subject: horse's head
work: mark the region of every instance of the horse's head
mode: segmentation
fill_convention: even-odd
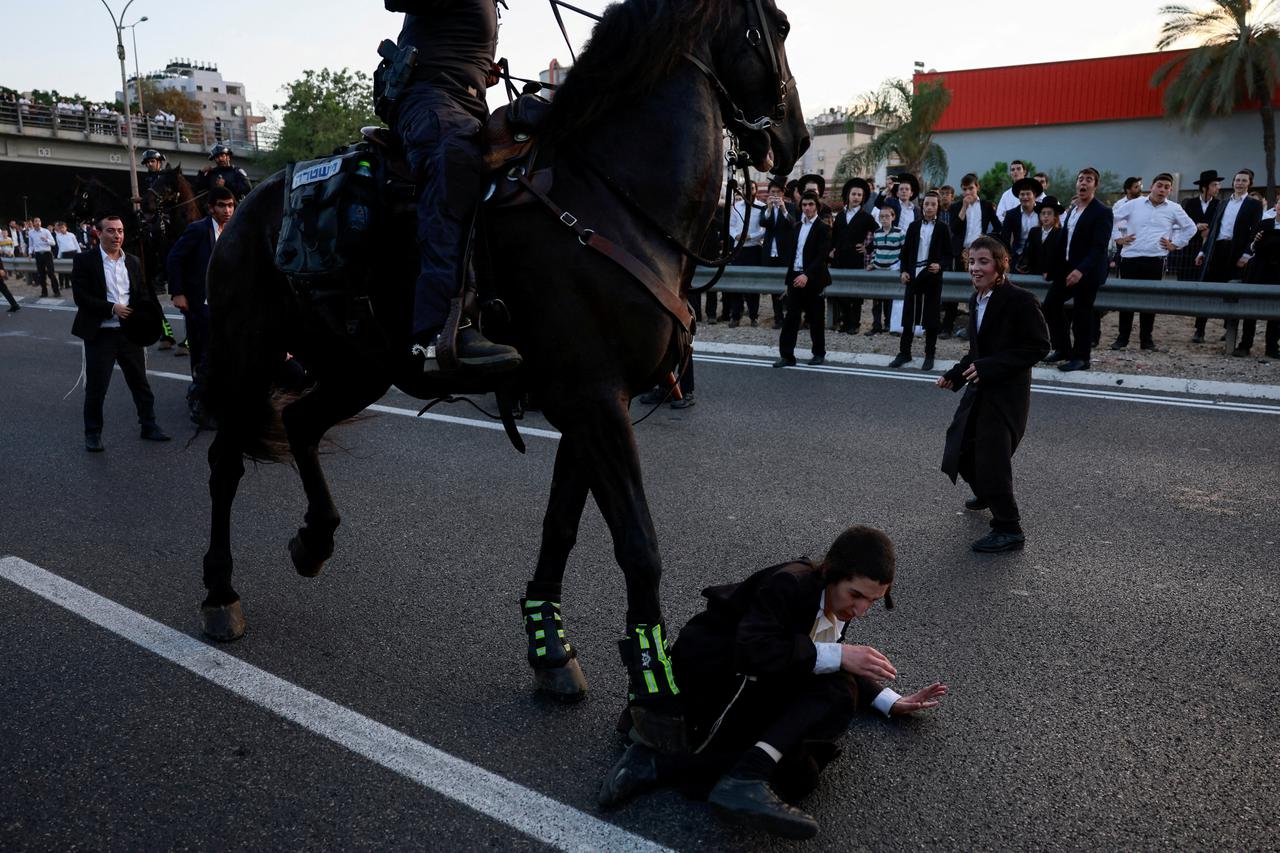
[[[785,44],[790,22],[772,0],[724,0],[726,14],[712,45],[712,79],[719,82],[720,95],[728,128],[735,135],[757,170],[787,174],[809,146],[810,138],[786,55]]]
[[[73,194],[69,208],[72,220],[78,222],[93,219],[93,211],[91,187],[88,180],[76,175],[73,185]]]

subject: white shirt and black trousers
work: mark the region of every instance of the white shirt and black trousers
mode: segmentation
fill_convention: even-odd
[[[113,260],[101,248],[76,255],[73,261],[72,282],[73,296],[78,309],[71,332],[84,340],[85,372],[84,428],[86,436],[100,436],[103,429],[103,406],[114,366],[119,364],[133,398],[138,418],[144,433],[157,428],[154,407],[154,395],[147,380],[144,349],[127,338],[113,309],[113,304],[125,304],[133,307],[147,300],[158,303],[155,295],[145,283],[138,258],[122,252],[118,260]]]
[[[733,261],[733,265],[757,267],[763,265],[763,244],[765,239],[764,204],[753,202],[746,237]],[[745,309],[751,321],[758,321],[760,300],[760,294],[725,293],[724,299],[731,324],[738,325]],[[730,222],[730,232],[731,244],[736,246],[742,233],[745,217],[745,204],[739,199],[733,206]]]
[[[1202,251],[1204,259],[1200,268],[1204,282],[1227,282],[1240,278],[1244,271],[1237,266],[1239,259],[1247,252],[1249,244],[1264,212],[1262,203],[1248,196],[1238,197],[1232,195],[1225,198],[1219,197],[1218,209],[1207,233]],[[1207,325],[1207,317],[1197,317],[1195,323],[1196,337],[1202,341]]]
[[[56,298],[61,295],[59,282],[55,273],[53,263],[53,251],[56,245],[55,238],[47,228],[33,229],[28,230],[27,237],[30,254],[36,264],[35,277],[41,288],[41,298],[49,296],[46,284],[46,276],[53,289],[53,294]]]
[[[786,277],[787,308],[779,343],[781,360],[795,362],[794,350],[803,313],[808,320],[813,357],[825,357],[825,330],[826,320],[825,301],[821,293],[831,281],[828,264],[831,241],[831,229],[815,216],[813,220],[801,220],[796,227],[796,243]],[[794,286],[795,279],[802,274],[806,276],[806,285],[801,288]]]
[[[910,358],[915,326],[923,327],[925,334],[925,358],[934,358],[939,330],[943,274],[952,264],[951,252],[952,240],[950,229],[935,218],[931,221],[917,220],[908,227],[901,257],[901,271],[911,278],[905,286],[903,313],[903,328],[900,340],[900,354]],[[930,272],[928,266],[938,264],[939,272]]]
[[[1196,233],[1196,225],[1181,206],[1169,200],[1158,206],[1151,203],[1150,197],[1143,197],[1113,209],[1113,237],[1132,236],[1137,239],[1121,247],[1118,271],[1120,279],[1141,280],[1162,280],[1169,252],[1161,244],[1161,240],[1166,238],[1178,249],[1184,248]],[[1120,349],[1128,345],[1132,329],[1134,311],[1119,311],[1119,333],[1111,349]],[[1140,316],[1140,340],[1142,349],[1154,349],[1153,333],[1155,313],[1143,311]]]
[[[1043,313],[1048,325],[1055,353],[1086,365],[1090,362],[1095,323],[1093,307],[1098,290],[1105,284],[1109,273],[1109,249],[1113,227],[1113,211],[1095,198],[1082,210],[1069,205],[1063,220],[1062,254],[1052,263],[1051,282],[1043,304]],[[1067,287],[1066,279],[1074,271],[1080,271],[1081,277],[1072,287]],[[1069,319],[1065,304],[1068,300],[1074,304]]]

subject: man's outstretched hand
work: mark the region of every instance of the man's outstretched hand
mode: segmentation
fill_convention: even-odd
[[[941,698],[948,694],[948,687],[941,683],[934,683],[908,696],[901,697],[892,706],[889,713],[893,716],[899,716],[909,714],[918,711],[928,710],[939,706]]]
[[[841,666],[843,670],[878,682],[892,680],[897,677],[897,670],[882,653],[870,646],[843,644],[841,648],[842,657]]]

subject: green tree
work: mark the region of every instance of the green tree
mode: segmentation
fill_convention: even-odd
[[[140,85],[143,103],[149,115],[154,115],[158,110],[171,114],[184,123],[199,126],[203,123],[202,105],[182,90],[176,89],[161,89],[152,81],[143,79]],[[134,98],[132,102],[135,110],[137,102]]]
[[[948,169],[946,153],[933,139],[933,129],[950,103],[951,94],[941,79],[924,83],[916,90],[910,82],[900,79],[887,80],[876,92],[864,95],[850,113],[849,122],[865,121],[886,127],[868,143],[845,154],[836,167],[833,183],[837,185],[853,176],[863,176],[873,173],[881,163],[888,162],[919,177],[928,184],[936,184],[945,180]]]
[[[1242,106],[1256,102],[1262,126],[1268,191],[1275,186],[1275,160],[1276,138],[1273,94],[1280,83],[1280,27],[1276,21],[1276,3],[1251,0],[1213,0],[1201,11],[1182,4],[1164,6],[1160,11],[1165,17],[1157,47],[1160,51],[1184,39],[1197,39],[1201,45],[1161,66],[1150,81],[1153,87],[1169,82],[1164,97],[1165,113],[1194,129],[1211,116],[1230,114]]]
[[[361,126],[381,124],[373,112],[372,80],[368,74],[345,68],[338,71],[327,69],[304,71],[303,76],[283,88],[287,96],[284,105],[273,105],[281,114],[277,146],[263,158],[265,165],[272,170],[283,167],[288,162],[315,158],[357,139]]]
[[[979,177],[979,194],[981,198],[995,204],[1003,193],[1012,183],[1008,172],[1009,164],[1003,161],[997,161],[992,167]],[[1028,177],[1033,176],[1038,170],[1029,159],[1017,158],[1022,160],[1026,168]]]

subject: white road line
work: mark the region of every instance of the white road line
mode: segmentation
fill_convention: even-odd
[[[19,558],[0,557],[0,576],[192,673],[420,785],[541,842],[568,851],[667,851],[664,847],[453,756],[260,669]]]
[[[368,410],[386,414],[398,415],[456,425],[462,425],[501,432],[505,429],[500,422],[457,417],[429,412],[419,416],[417,410],[375,404],[368,407]],[[556,440],[561,439],[561,434],[557,431],[517,425],[521,436],[545,438]],[[192,378],[188,375],[160,371],[148,370],[148,375],[160,378],[190,382]]]
[[[1270,415],[1280,415],[1280,405],[1272,405],[1208,399],[1186,398],[1095,389],[1086,386],[1076,387],[1051,386],[1032,383],[1032,391],[1043,394],[1080,397],[1121,402]],[[784,369],[791,371],[801,371],[889,379],[904,381],[936,383],[937,375],[919,371],[905,372],[828,365],[814,366],[798,364]],[[712,355],[695,355],[695,361],[757,368],[772,367],[772,362],[755,358]]]

